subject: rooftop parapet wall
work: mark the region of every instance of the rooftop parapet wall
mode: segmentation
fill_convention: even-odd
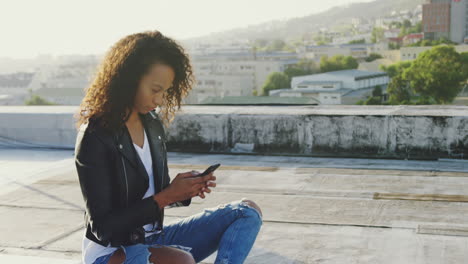
[[[270,155],[291,155],[349,157],[417,159],[430,159],[447,158],[468,159],[468,107],[452,106],[289,106],[257,106],[241,107],[211,106],[187,106],[177,115],[168,132],[168,149],[173,151],[196,152],[230,153],[237,152]]]
[[[468,159],[468,107],[464,106],[351,106],[183,106],[167,132],[168,139],[167,146],[169,151],[212,153],[242,153],[247,154],[346,157],[415,159],[432,159],[445,158]],[[76,106],[0,106],[0,145],[14,145],[23,146],[29,143],[51,146],[74,148],[76,134],[73,117]]]

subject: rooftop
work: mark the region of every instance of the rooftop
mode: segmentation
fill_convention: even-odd
[[[466,218],[468,211],[468,162],[466,152],[467,107],[459,106],[239,106],[189,106],[183,107],[172,127],[172,143],[181,143],[181,152],[173,152],[169,143],[168,161],[171,179],[178,173],[193,170],[202,171],[211,164],[220,163],[221,167],[216,171],[217,185],[204,199],[194,198],[190,207],[166,209],[166,224],[189,217],[211,207],[245,198],[255,201],[262,208],[264,223],[246,263],[428,263],[461,263],[468,258],[468,224]],[[64,146],[75,141],[70,126],[76,106],[0,106],[0,222],[0,263],[80,263],[84,205],[73,159],[73,147],[62,150],[44,148],[53,144]],[[325,153],[314,147],[335,142],[342,147],[351,142],[356,149],[331,149],[333,155],[327,157],[299,155],[301,150],[288,151],[287,146],[314,144],[312,154]],[[407,152],[402,159],[380,159],[377,152],[367,152],[362,146],[369,145],[380,152],[393,145]],[[410,150],[415,147],[430,147],[431,160],[417,160]],[[248,146],[266,139],[272,142],[256,152],[248,152]],[[206,136],[206,141],[189,138],[183,128],[193,128],[193,134]],[[232,150],[209,154],[214,145],[224,145]],[[199,263],[213,263],[217,252]],[[348,153],[351,158],[338,156],[340,151]],[[288,145],[279,149],[274,145],[283,142]],[[19,144],[15,139],[20,139],[32,144]],[[207,145],[206,152],[194,153]],[[356,158],[363,153],[368,156]]]
[[[414,161],[363,159],[341,159],[277,156],[227,155],[210,155],[170,152],[168,158],[171,178],[179,172],[194,170],[201,171],[214,162],[223,164],[217,172],[217,187],[203,199],[195,197],[189,207],[166,209],[167,224],[200,212],[204,209],[246,197],[253,200],[262,208],[264,223],[246,263],[315,263],[325,260],[330,263],[463,263],[468,251],[468,226],[466,222],[468,207],[466,192],[468,185],[468,163],[464,161],[445,160],[431,161]],[[0,211],[0,231],[3,235],[0,241],[0,263],[81,263],[82,215],[84,207],[74,166],[72,151],[64,151],[12,149],[0,149],[1,200]],[[200,263],[214,263],[216,252]],[[11,228],[11,222],[22,228]]]
[[[317,74],[308,75],[293,77],[291,83],[293,87],[298,83],[302,83],[303,81],[316,82],[342,80],[343,78],[350,79],[350,78],[356,80],[386,76],[389,76],[384,72],[380,72],[366,71],[354,69],[350,69],[352,70],[347,70],[335,71]]]

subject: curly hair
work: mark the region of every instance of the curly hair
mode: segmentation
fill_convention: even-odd
[[[156,63],[161,63],[169,66],[174,70],[175,76],[172,85],[164,94],[164,105],[160,106],[163,124],[167,127],[174,119],[176,111],[180,110],[182,99],[187,96],[195,80],[189,58],[185,51],[177,42],[155,30],[156,31],[146,31],[125,36],[114,44],[106,54],[94,77],[93,82],[85,90],[85,95],[75,116],[77,130],[83,123],[87,123],[91,119],[99,119],[102,126],[110,131],[115,131],[123,126],[130,116],[140,79],[149,71],[150,67]]]

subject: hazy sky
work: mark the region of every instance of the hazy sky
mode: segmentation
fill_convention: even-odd
[[[303,16],[327,10],[332,7],[357,2],[370,2],[371,0],[243,0],[169,0],[165,1],[155,0],[151,1],[135,0],[131,1],[107,0],[82,0],[78,1],[64,0],[0,0],[0,57],[29,58],[48,53],[53,55],[68,54],[95,54],[105,52],[112,44],[125,35],[146,30],[158,29],[164,34],[179,40],[233,28],[242,27],[272,20]]]

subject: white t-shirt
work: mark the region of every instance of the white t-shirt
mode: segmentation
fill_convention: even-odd
[[[100,257],[111,253],[118,249],[118,247],[111,247],[110,244],[106,247],[103,246],[91,240],[86,237],[86,228],[84,231],[82,245],[82,258],[83,264],[92,264],[96,259]],[[148,138],[147,139],[146,131],[144,131],[144,139],[143,148],[140,148],[137,144],[133,143],[134,146],[141,160],[144,165],[146,170],[149,177],[149,186],[143,198],[143,199],[155,194],[154,182],[152,166],[152,161]],[[153,229],[153,224],[150,223],[144,226],[145,230],[149,231]],[[162,232],[157,230],[151,233],[145,233],[145,237]],[[155,229],[158,223],[156,223]]]

